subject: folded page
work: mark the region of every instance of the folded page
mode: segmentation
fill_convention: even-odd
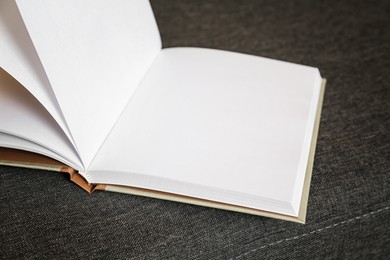
[[[102,0],[17,0],[18,7],[59,103],[84,164],[88,166],[101,145],[161,48],[160,37],[150,4],[147,0],[118,0],[114,1]]]
[[[38,101],[20,84],[3,70],[0,68],[0,132],[15,136],[39,145],[44,147],[68,161],[72,163],[72,165],[77,166],[76,169],[83,170],[84,168],[72,144],[57,123]],[[23,148],[21,147],[13,147],[16,148]]]
[[[64,131],[72,142],[72,138],[63,117],[56,98],[31,40],[25,27],[16,4],[14,0],[0,0],[0,67],[9,73],[23,85],[28,91],[32,93],[54,118]]]

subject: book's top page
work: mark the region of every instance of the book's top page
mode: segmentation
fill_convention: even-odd
[[[160,37],[150,4],[147,0],[117,0],[113,1],[101,0],[16,0],[18,7],[32,41],[56,96],[84,164],[88,166],[138,85],[157,54],[161,48]]]
[[[90,181],[98,183],[109,183],[157,190],[236,205],[293,215],[298,214],[322,80],[318,69],[310,67],[248,55],[216,50],[193,48],[169,48],[162,51],[149,71],[136,94],[127,107],[89,169]]]

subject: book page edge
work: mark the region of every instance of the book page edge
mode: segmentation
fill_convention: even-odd
[[[322,109],[325,90],[326,83],[326,79],[324,77],[322,80],[319,99],[317,106],[317,110],[314,127],[312,137],[311,144],[308,161],[306,171],[303,190],[301,200],[300,207],[298,215],[298,219],[304,224],[306,223],[307,207],[310,188],[311,180],[313,169],[315,153],[318,136],[320,120],[321,116]]]

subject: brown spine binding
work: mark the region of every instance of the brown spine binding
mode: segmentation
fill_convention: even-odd
[[[28,168],[36,169],[40,169],[58,172],[66,173],[70,175],[70,180],[86,191],[90,193],[94,191],[96,185],[91,184],[86,181],[76,170],[64,164],[46,156],[34,153],[21,150],[8,148],[0,147],[0,165]]]
[[[72,168],[71,167],[63,166],[60,171],[66,173],[68,173],[70,176],[70,180],[77,185],[86,191],[90,193],[92,193],[95,189],[96,185],[88,183],[79,173]]]
[[[98,184],[95,186],[95,190],[105,191],[106,185],[104,184]]]

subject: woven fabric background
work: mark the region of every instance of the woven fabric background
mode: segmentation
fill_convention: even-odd
[[[294,0],[290,1],[248,0],[223,1],[219,0],[151,0],[161,33],[164,47],[187,46],[214,48],[246,53],[318,67],[328,80],[322,115],[308,208],[307,224],[303,225],[237,213],[147,198],[107,192],[88,194],[69,182],[66,175],[45,171],[0,166],[0,259],[69,259],[73,258],[142,259],[291,259],[332,259],[337,258],[384,259],[390,255],[390,1],[328,1]]]

